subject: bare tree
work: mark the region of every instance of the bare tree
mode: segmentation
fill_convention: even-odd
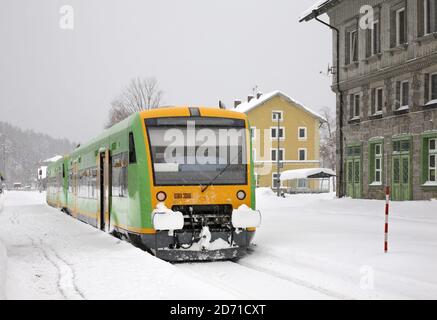
[[[136,78],[131,80],[129,84],[116,99],[111,102],[111,108],[109,112],[109,120],[106,126],[107,128],[123,120],[133,113],[140,111],[147,110],[160,107],[163,93],[159,88],[157,80],[154,78]]]
[[[321,133],[320,154],[323,165],[325,167],[335,170],[336,164],[336,120],[334,111],[328,107],[323,107],[322,110],[322,114],[326,120],[322,127]]]

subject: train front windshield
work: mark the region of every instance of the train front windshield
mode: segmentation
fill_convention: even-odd
[[[156,186],[201,185],[247,185],[247,154],[245,121],[240,119],[192,117],[176,117],[171,118],[146,119],[146,124],[153,167],[154,182]]]

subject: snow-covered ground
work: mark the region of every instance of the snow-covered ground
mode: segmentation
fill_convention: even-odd
[[[67,216],[44,204],[44,194],[28,192],[8,192],[5,197],[5,206],[0,216],[0,299],[2,295],[2,277],[5,283],[3,293],[9,299],[94,299],[98,298],[171,299],[374,299],[396,298],[401,299],[437,299],[437,201],[391,203],[389,254],[383,254],[384,201],[334,199],[334,194],[312,195],[295,195],[277,199],[270,190],[260,189],[257,195],[258,204],[263,216],[262,226],[257,231],[253,253],[237,262],[192,263],[174,265],[161,261],[142,251]]]

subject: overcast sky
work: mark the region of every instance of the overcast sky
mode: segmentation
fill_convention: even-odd
[[[298,16],[316,0],[119,0],[2,0],[0,7],[0,119],[25,129],[33,129],[57,137],[66,138],[83,143],[101,131],[106,121],[111,101],[133,77],[156,77],[164,94],[165,105],[217,105],[220,98],[230,108],[234,99],[247,97],[256,85],[264,93],[279,89],[316,111],[325,106],[334,107],[335,97],[330,89],[331,79],[319,73],[331,63],[331,31],[316,22],[298,23]],[[74,30],[63,30],[58,26],[62,15],[58,12],[63,5],[71,5],[74,10]]]

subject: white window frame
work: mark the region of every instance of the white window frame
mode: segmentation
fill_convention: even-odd
[[[307,178],[300,178],[302,179],[297,179],[296,184],[296,189],[301,190],[305,190],[309,189],[309,185],[308,182],[309,182]],[[305,187],[303,187],[299,186],[299,181],[305,181]]]
[[[308,155],[307,148],[299,148],[298,151],[298,161],[307,161],[308,159]],[[303,160],[300,159],[300,153],[301,151],[305,151],[305,159]]]
[[[256,149],[254,148],[252,148],[252,153],[253,161],[255,162],[257,158],[256,157]]]
[[[431,3],[428,1],[430,0],[423,0],[422,5],[423,3],[424,21],[424,34],[425,36],[431,34],[431,30],[429,28],[431,27],[428,15],[429,15],[429,11],[431,10]]]
[[[279,161],[277,159],[278,157],[277,152],[277,148],[271,148],[270,151],[270,160],[275,162]],[[281,162],[285,161],[285,148],[279,148],[281,154],[282,151],[282,159],[279,159],[280,163]],[[273,160],[272,153],[273,152],[274,152],[276,156],[276,160]]]
[[[278,136],[279,134],[279,132],[277,132],[278,127],[271,127],[270,130],[270,139],[273,141],[277,141],[278,139],[278,137],[277,136],[273,136],[273,130],[271,129],[274,129]],[[286,132],[285,131],[285,127],[279,127],[279,129],[282,129],[283,135],[284,136],[280,137],[279,138],[280,141],[284,141],[285,139]]]
[[[279,122],[283,122],[284,118],[284,112],[280,110],[273,110],[272,113],[272,121],[274,122],[278,122],[278,119],[276,119],[277,114],[278,114],[279,112],[280,116]]]
[[[353,100],[351,103],[352,103],[352,115],[351,119],[359,119],[361,115],[361,93],[355,93],[357,94],[352,94]],[[356,101],[358,97],[359,103],[358,114],[356,114]]]
[[[353,63],[358,62],[359,58],[359,44],[358,31],[356,28],[355,30],[351,30],[349,33],[350,51],[349,53],[350,57],[350,63]],[[354,45],[354,36],[352,35],[356,35],[356,45]],[[355,55],[355,50],[357,50],[357,51]],[[356,54],[356,59],[355,60],[355,56]]]
[[[308,127],[298,127],[298,140],[302,141],[306,141],[308,139],[307,128]],[[305,133],[303,138],[302,136],[301,138],[300,134],[300,131],[303,129]]]
[[[380,184],[382,183],[382,179],[383,165],[382,143],[378,143],[376,144],[375,145],[374,164],[374,171],[375,169],[374,176],[374,183],[378,183]],[[378,159],[380,162],[380,167],[381,168],[377,169],[377,163]],[[377,151],[377,146],[379,146],[380,151],[378,154]],[[379,180],[377,180],[377,174],[379,171]]]
[[[374,114],[378,115],[383,113],[384,101],[384,88],[382,87],[379,87],[375,88],[375,96],[374,103],[375,101],[374,110]],[[378,92],[382,92],[381,97],[381,102],[380,100],[379,102],[379,97]],[[381,105],[381,109],[379,110],[378,111],[379,103],[380,101]]]
[[[371,54],[374,55],[379,54],[381,51],[381,41],[380,34],[381,36],[380,29],[381,25],[379,21],[380,20],[377,20],[373,22],[373,28],[371,31]],[[375,32],[378,32],[378,36],[377,34],[378,40],[379,50],[376,50],[375,45]],[[375,25],[378,25],[378,28],[375,28]]]
[[[407,17],[406,15],[406,11],[405,7],[399,8],[401,9],[396,10],[396,45],[399,46],[403,45],[404,43],[405,42],[401,43],[400,40],[400,32],[401,28],[400,23],[400,13],[403,12],[404,14],[404,19],[405,21]],[[405,29],[405,25],[401,26],[404,28],[404,37],[407,37],[407,33]],[[406,23],[406,21],[403,22]]]
[[[436,164],[437,160],[437,148],[433,149],[431,149],[431,141],[435,141],[435,147],[437,144],[437,138],[432,138],[428,140],[428,181],[431,182],[435,182],[437,181],[436,177],[434,181],[431,180],[431,171],[434,171],[434,176],[437,177],[437,168]],[[431,167],[431,158],[433,155],[435,159],[434,163],[434,167]]]
[[[404,108],[405,110],[408,106],[409,109],[409,93],[408,96],[408,100],[406,104],[403,103],[404,91],[404,84],[407,83],[408,85],[408,94],[410,91],[410,84],[408,80],[402,80],[404,81],[400,81],[400,98],[399,105],[400,105],[399,109]]]

